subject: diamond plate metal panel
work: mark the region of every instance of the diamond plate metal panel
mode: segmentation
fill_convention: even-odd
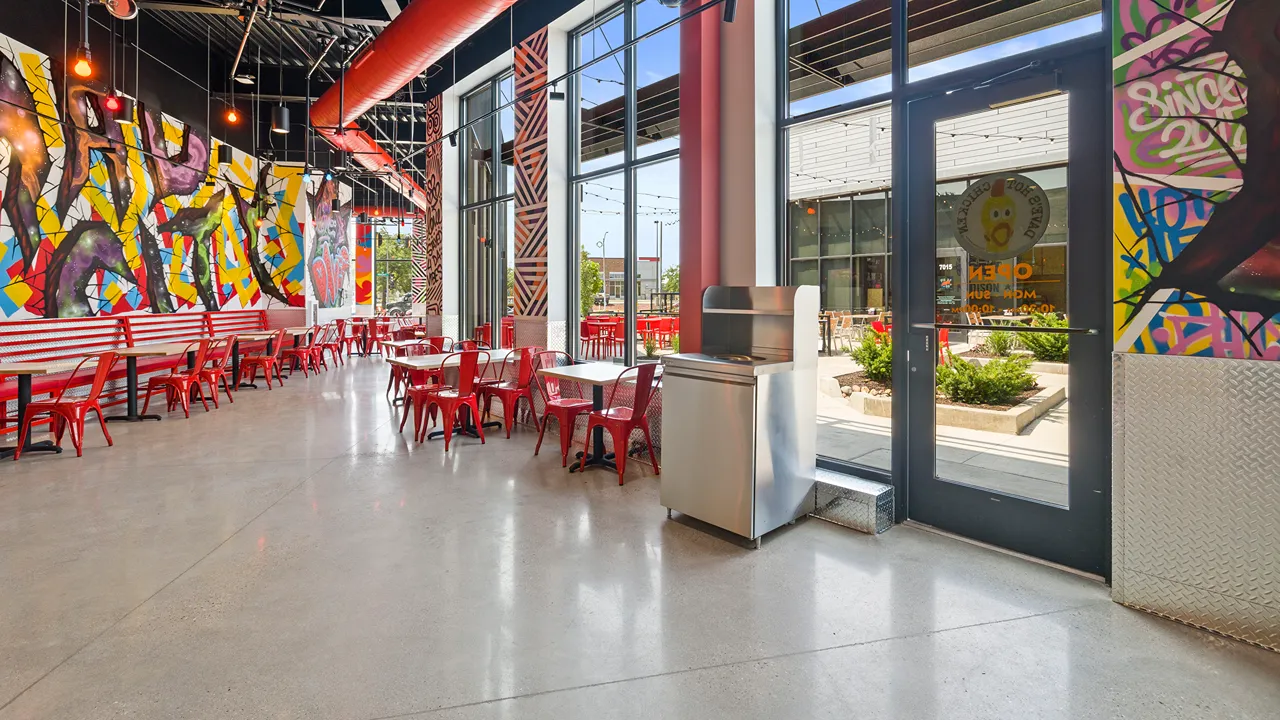
[[[1116,601],[1279,651],[1280,643],[1280,441],[1280,362],[1136,355],[1115,356],[1113,597]]]
[[[892,486],[836,473],[819,468],[816,472],[815,496],[816,508],[812,515],[821,519],[870,534],[879,534],[891,528],[893,524],[894,495]]]

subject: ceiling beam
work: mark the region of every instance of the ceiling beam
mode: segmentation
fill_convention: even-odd
[[[239,16],[243,14],[240,10],[207,5],[194,5],[183,3],[143,0],[137,4],[140,8],[164,12],[174,12],[215,15]],[[314,15],[291,12],[277,12],[271,15],[282,19],[330,23],[336,25],[344,25],[355,28],[382,28],[388,25],[390,21],[354,18],[341,18],[324,15]]]
[[[401,8],[398,0],[381,0],[384,7],[388,15],[389,19],[393,20],[401,13]]]

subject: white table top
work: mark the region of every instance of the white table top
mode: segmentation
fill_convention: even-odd
[[[613,384],[627,367],[619,364],[600,362],[588,362],[569,366],[539,369],[538,372],[544,376],[587,384],[603,386]]]
[[[271,331],[256,331],[237,334],[236,336],[238,340],[247,341],[269,340],[274,338],[276,333]],[[219,336],[218,340],[229,336],[229,335]]]

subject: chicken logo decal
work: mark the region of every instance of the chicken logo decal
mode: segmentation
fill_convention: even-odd
[[[1029,250],[1044,236],[1049,220],[1050,211],[1048,197],[1039,185],[1025,176],[1014,174],[998,174],[979,179],[968,187],[956,206],[954,218],[957,242],[973,256],[986,261],[999,261],[1015,257]]]
[[[1012,199],[1005,194],[1005,179],[998,179],[993,184],[990,195],[983,203],[981,217],[987,252],[997,254],[1007,250],[1013,233],[1013,227],[1017,221],[1017,208]]]

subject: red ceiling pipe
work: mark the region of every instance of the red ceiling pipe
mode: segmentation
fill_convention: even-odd
[[[355,128],[354,121],[381,100],[385,100],[513,4],[516,0],[413,0],[355,59],[338,83],[329,88],[311,107],[311,121],[317,132],[338,148],[352,153],[356,162],[370,170],[380,172],[394,169],[394,161],[369,135]],[[426,209],[426,193],[406,174],[398,173],[386,180],[420,208]]]

